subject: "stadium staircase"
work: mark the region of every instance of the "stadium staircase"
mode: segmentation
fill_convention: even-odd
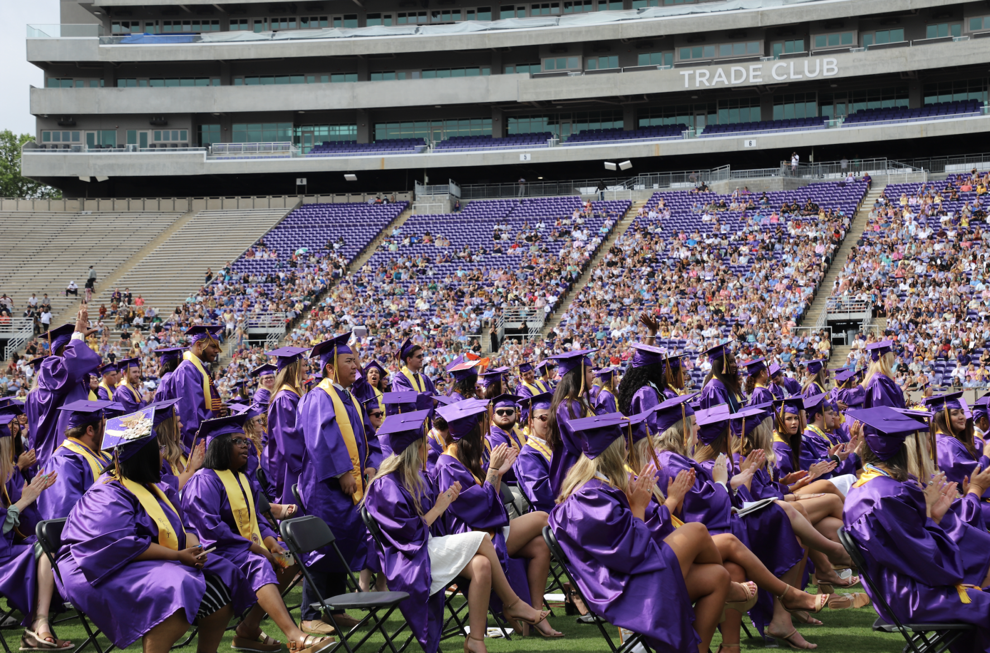
[[[562,318],[567,312],[571,304],[591,278],[592,272],[613,246],[632,224],[636,218],[640,208],[646,205],[648,199],[633,202],[629,209],[613,228],[594,257],[587,263],[584,270],[557,308],[544,325],[542,334],[545,338],[560,322]]]

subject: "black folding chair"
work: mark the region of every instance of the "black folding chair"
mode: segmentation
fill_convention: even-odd
[[[9,609],[6,611],[0,611],[0,643],[6,653],[12,653],[1,631],[20,630],[20,621],[14,616],[16,609],[10,606],[9,600],[8,605]]]
[[[283,540],[298,563],[306,580],[319,598],[319,602],[311,604],[311,609],[320,610],[339,636],[339,643],[350,653],[365,643],[377,629],[393,653],[399,653],[385,627],[385,623],[400,603],[410,596],[404,592],[355,592],[324,598],[315,583],[307,566],[303,561],[304,555],[328,546],[335,552],[352,583],[356,584],[348,564],[337,546],[333,532],[322,519],[314,516],[304,516],[281,522],[280,528]],[[333,611],[349,609],[367,611],[366,615],[349,631],[345,632],[334,619]],[[372,623],[372,628],[352,647],[349,641],[368,622]],[[380,610],[385,612],[379,617]]]
[[[839,528],[838,535],[840,542],[850,556],[859,573],[869,590],[878,618],[873,625],[873,630],[886,633],[900,633],[906,641],[904,652],[921,653],[941,653],[949,649],[954,643],[975,631],[975,626],[961,623],[914,623],[904,624],[898,619],[867,571],[867,564],[864,553],[855,540],[844,528]],[[881,611],[890,616],[891,622],[887,621],[880,615]]]
[[[348,573],[345,578],[345,583],[349,591],[354,592],[361,592],[360,584],[348,567]],[[298,507],[297,512],[298,516],[304,516],[306,513],[298,488],[298,484],[292,484],[291,489],[292,493]],[[343,561],[344,559],[338,549],[337,554]],[[336,549],[336,544],[333,545]]]
[[[584,597],[576,580],[576,576],[572,571],[565,553],[559,545],[553,532],[547,525],[542,531],[544,539],[547,544],[552,556],[559,564],[564,573],[569,577],[571,584],[578,596],[589,608],[589,613],[594,617],[594,621],[612,653],[628,653],[641,644],[649,650],[642,641],[642,635],[635,633],[617,648],[614,643],[605,626],[610,624],[590,610],[590,604]]]
[[[261,515],[266,519],[273,530],[278,531],[278,523],[271,513],[271,506],[266,494],[263,491],[259,496],[259,502],[256,507],[257,513]],[[286,587],[286,589],[280,594],[284,599],[301,581],[301,576],[297,575]],[[264,478],[264,472],[260,467],[257,469],[259,482]],[[293,606],[286,606],[290,612],[300,607],[298,604]]]
[[[38,542],[49,561],[56,577],[62,582],[62,577],[56,561],[57,556],[61,547],[61,537],[67,518],[40,521],[36,526],[36,534]],[[101,631],[92,624],[81,609],[73,605],[72,607],[76,612],[87,634],[87,639],[74,649],[74,653],[80,653],[88,644],[92,643],[98,653],[108,653],[116,647],[111,643],[106,650],[100,646],[97,637]]]

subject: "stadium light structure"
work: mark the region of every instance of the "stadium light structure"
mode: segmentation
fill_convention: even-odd
[[[603,163],[606,170],[615,171],[617,170],[617,164],[613,162],[609,162],[607,161]]]
[[[619,168],[624,171],[632,168],[633,167],[631,161],[628,160],[623,162],[619,163]]]
[[[346,181],[357,181],[357,175],[355,174],[349,173],[345,173],[344,177]]]

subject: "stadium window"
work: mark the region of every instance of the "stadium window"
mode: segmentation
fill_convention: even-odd
[[[446,23],[460,21],[461,11],[457,10],[441,9],[443,10],[435,10],[431,11],[430,18],[430,23]]]
[[[111,26],[112,34],[124,34],[139,33],[142,31],[140,21],[112,21]]]
[[[741,43],[720,44],[718,48],[718,57],[727,57],[751,55],[760,54],[760,42],[739,42]]]
[[[249,124],[236,124],[232,125],[233,142],[243,143],[248,142],[292,142],[293,128],[292,123],[251,123]]]
[[[814,47],[817,48],[851,46],[854,44],[853,31],[825,34],[819,34],[814,37]]]
[[[397,15],[397,24],[399,25],[423,23],[424,24],[428,22],[427,11],[421,11],[419,12],[399,12]]]
[[[969,80],[948,81],[926,84],[923,89],[924,105],[949,102],[958,102],[970,100],[975,100],[986,103],[988,95],[986,79]]]
[[[673,63],[674,54],[671,50],[670,52],[640,53],[637,59],[637,65],[644,66],[652,65],[663,66],[671,66]]]
[[[540,64],[516,64],[514,65],[504,65],[504,74],[531,74],[540,72]]]
[[[530,16],[537,16],[560,15],[561,11],[560,4],[559,2],[554,2],[552,3],[540,3],[531,5],[530,10]]]
[[[612,10],[617,11],[623,9],[623,2],[614,2],[602,0],[599,0],[597,10],[600,11]]]
[[[704,46],[695,46],[680,48],[679,57],[680,60],[702,59],[708,59],[716,57],[716,50],[714,45],[706,45]]]
[[[528,116],[526,117],[509,117],[507,125],[508,135],[539,133],[552,131],[549,126],[550,118],[546,116]]]
[[[518,6],[506,5],[500,7],[500,19],[515,18],[519,18],[526,17],[526,6]]]
[[[406,72],[404,71],[397,72],[393,71],[388,71],[386,72],[371,73],[370,77],[370,81],[385,81],[402,80],[406,79]]]
[[[229,26],[230,31],[249,31],[251,28],[249,23],[249,19],[231,19]]]
[[[300,29],[316,29],[327,28],[329,25],[329,20],[327,16],[306,16],[300,17],[299,21]]]
[[[294,142],[300,145],[307,146],[311,144],[319,144],[323,142],[356,142],[357,134],[357,125],[302,125],[294,127],[293,134]]]
[[[607,56],[593,57],[586,60],[585,69],[590,70],[614,69],[619,67],[618,64],[618,56],[612,55],[614,56]]]
[[[488,21],[492,19],[492,12],[491,7],[477,7],[479,8],[465,10],[465,20],[481,20]]]
[[[384,14],[376,13],[374,14],[368,14],[366,22],[367,26],[391,26],[393,23],[393,18],[392,14]]]
[[[76,131],[42,131],[42,142],[47,143],[51,142],[58,143],[80,143],[80,132]]]
[[[696,126],[696,115],[705,115],[706,124],[715,124],[718,120],[717,107],[716,103],[695,103],[684,105],[657,107],[639,112],[638,121],[638,127],[682,125],[690,127]]]
[[[761,118],[760,102],[759,98],[744,98],[740,99],[730,99],[718,101],[718,124],[732,124],[754,122],[759,122]]]
[[[774,96],[773,117],[774,120],[780,120],[797,119],[815,117],[818,115],[817,106],[817,97],[815,93],[800,93]]]
[[[871,33],[863,34],[863,46],[868,47],[872,45],[877,45],[889,43],[904,42],[904,30],[901,28],[888,30],[881,30]]]
[[[347,73],[345,74],[331,74],[330,79],[331,83],[341,83],[356,82],[358,81],[358,77],[357,73]]]
[[[580,65],[580,59],[577,57],[556,57],[543,60],[543,67],[544,71],[578,69]]]
[[[208,146],[214,143],[218,143],[222,142],[221,135],[221,125],[217,124],[207,124],[199,126],[199,146],[204,147]]]
[[[990,30],[990,16],[983,17],[971,17],[968,22],[969,31],[974,32],[984,30]]]
[[[778,58],[782,54],[800,53],[804,52],[804,40],[801,39],[786,41],[772,43],[772,54],[774,58]]]
[[[930,39],[932,38],[949,37],[947,36],[957,37],[961,36],[962,26],[960,23],[948,24],[950,23],[942,23],[938,24],[926,25],[926,38]]]
[[[593,0],[576,0],[563,3],[563,13],[565,14],[590,12],[594,11]]]

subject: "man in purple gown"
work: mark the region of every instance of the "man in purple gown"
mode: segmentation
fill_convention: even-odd
[[[136,412],[147,405],[142,396],[141,379],[141,360],[137,357],[118,361],[121,376],[120,381],[115,390],[113,400],[123,406],[125,414]]]
[[[223,330],[222,325],[197,325],[185,330],[190,342],[189,348],[183,353],[183,360],[170,378],[175,390],[175,397],[183,399],[178,406],[182,425],[181,433],[184,447],[191,451],[200,423],[204,420],[223,416],[225,410],[221,397],[214,384],[208,368],[216,359],[220,352],[220,346],[217,339]]]
[[[154,403],[165,401],[176,398],[176,394],[172,379],[172,375],[181,362],[182,354],[186,349],[183,347],[171,347],[167,348],[161,348],[154,351],[158,356],[159,369],[158,374],[159,380],[154,397]]]
[[[532,364],[528,362],[519,364],[518,369],[520,376],[520,382],[515,394],[521,397],[529,397],[549,391],[549,383],[536,377],[536,372]]]
[[[397,358],[402,362],[402,367],[399,372],[393,374],[391,381],[391,390],[396,391],[412,391],[434,395],[436,391],[432,380],[421,372],[424,364],[425,351],[421,346],[408,339],[401,345]]]
[[[37,374],[37,387],[29,393],[26,408],[29,424],[29,447],[35,450],[39,467],[44,465],[64,439],[68,416],[58,410],[61,406],[80,400],[87,400],[89,396],[88,376],[97,370],[100,364],[100,357],[87,346],[85,338],[96,331],[88,329],[88,313],[84,306],[79,311],[75,325],[66,325],[50,331],[42,337],[50,342],[52,355],[44,359]]]
[[[532,427],[524,445],[514,465],[514,469],[519,486],[533,510],[548,512],[553,509],[555,497],[551,489],[549,476],[552,453],[547,442],[549,430],[549,417],[553,395],[549,391],[531,397],[525,400]]]
[[[114,393],[116,388],[118,376],[118,367],[116,363],[111,362],[103,365],[98,369],[98,373],[101,379],[97,389],[97,400],[108,401],[114,401]]]
[[[373,477],[380,462],[368,444],[375,436],[359,402],[349,391],[360,369],[357,356],[347,345],[351,333],[347,332],[315,345],[310,358],[318,358],[323,380],[300,401],[299,417],[305,442],[302,470],[298,483],[303,512],[321,517],[333,529],[338,547],[351,569],[365,569],[368,535],[360,516],[359,505],[364,496],[367,480]],[[345,592],[345,571],[331,549],[322,549],[310,555],[308,563],[324,597]],[[316,599],[312,588],[304,582],[303,595],[303,630],[320,633],[325,624],[318,619],[319,613],[309,607]],[[334,616],[342,625],[353,623],[342,613]]]

